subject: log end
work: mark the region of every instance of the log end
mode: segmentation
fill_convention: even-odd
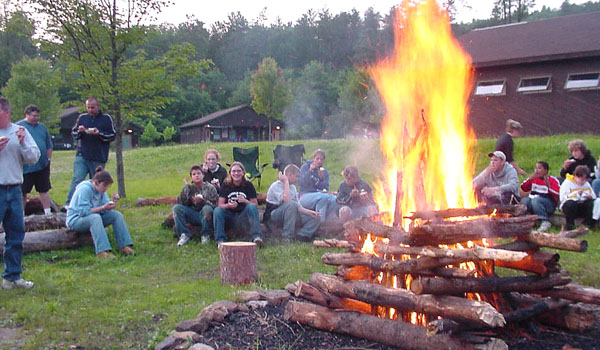
[[[413,293],[417,295],[419,295],[423,294],[424,287],[423,283],[420,278],[412,281],[410,288]]]

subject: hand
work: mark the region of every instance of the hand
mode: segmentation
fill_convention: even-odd
[[[115,192],[116,193],[113,193],[112,199],[115,203],[116,202],[120,200],[120,198],[119,194]]]
[[[359,193],[358,189],[355,188],[351,190],[350,195],[353,198],[358,197],[360,195],[360,191]]]
[[[82,125],[79,125],[77,129],[79,133],[80,132],[84,132],[84,133],[86,132],[86,128]]]
[[[324,177],[325,172],[324,174],[325,169],[324,167],[320,167],[318,171],[318,175],[320,179],[323,179]]]
[[[523,175],[523,176],[528,174],[524,171],[525,170],[519,169],[518,173],[519,175]]]
[[[487,187],[482,190],[482,193],[486,196],[492,196],[497,194],[497,187]]]
[[[287,176],[280,171],[279,173],[278,171],[278,180],[284,183],[285,185],[285,183],[289,183],[289,180]]]
[[[228,203],[228,207],[231,208],[236,208],[238,206],[238,202],[231,200],[229,200]]]
[[[111,210],[115,208],[116,207],[116,203],[112,202],[114,201],[110,201],[106,203],[103,206],[104,210]]]
[[[315,218],[315,219],[320,217],[321,215],[321,213],[316,211],[311,210],[307,210],[307,213],[310,217]]]
[[[563,167],[565,170],[568,169],[571,164],[575,162],[575,160],[573,159],[569,159],[565,160],[565,161],[563,165]]]
[[[10,138],[6,137],[0,137],[0,152],[3,149],[10,140]]]
[[[95,135],[99,134],[99,132],[98,128],[92,128],[91,134]]]
[[[312,162],[309,167],[309,171],[312,171],[317,168],[317,167],[314,162]]]
[[[363,200],[367,200],[368,198],[368,194],[367,192],[363,190],[363,191],[360,192],[360,199]]]
[[[192,197],[192,201],[197,204],[200,204],[204,202],[205,201],[204,198],[197,195]]]
[[[239,203],[244,204],[249,203],[249,200],[244,196],[239,196],[238,195],[237,200],[238,205]]]
[[[186,186],[187,185],[189,184],[188,178],[183,178],[182,180]]]
[[[26,134],[26,131],[24,127],[23,126],[19,126],[18,131],[17,129],[16,133],[15,133],[19,140],[19,143],[22,144],[24,143],[24,139]]]

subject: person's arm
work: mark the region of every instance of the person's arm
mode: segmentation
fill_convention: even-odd
[[[79,116],[76,122],[71,131],[72,136],[74,140],[79,140],[83,134],[79,127],[81,122],[81,119],[82,115],[79,115]]]
[[[212,206],[214,207],[217,205],[218,201],[218,194],[216,189],[212,184],[206,183],[203,185],[206,186],[205,197],[206,201]]]
[[[191,186],[193,185],[184,185],[181,190],[180,194],[178,198],[178,202],[183,205],[190,207],[194,207],[194,203],[191,197]]]
[[[308,163],[306,163],[301,167],[300,171],[300,175],[298,179],[298,184],[300,188],[301,191],[305,189],[313,189],[314,185],[314,183],[311,177],[311,175]]]
[[[20,142],[20,149],[21,155],[25,163],[29,165],[34,165],[39,159],[41,154],[39,149],[33,138],[29,132],[23,127],[21,125],[17,135],[18,137]],[[24,136],[18,136],[20,134]]]
[[[283,203],[288,203],[291,199],[291,192],[290,187],[289,180],[287,176],[281,172],[279,172],[278,175],[278,180],[282,182],[283,184],[283,194],[282,199]]]
[[[351,187],[346,185],[346,184],[343,180],[338,187],[338,192],[336,198],[336,202],[340,205],[349,205],[351,201],[351,195],[350,193],[352,189]]]
[[[507,183],[504,184],[499,186],[500,191],[503,193],[505,192],[518,193],[519,184],[518,177],[516,171],[509,171],[507,177]]]
[[[513,161],[509,163],[513,166],[519,175],[527,175],[527,173],[518,166],[517,162],[513,160]]]
[[[112,118],[110,115],[106,114],[102,116],[105,118],[104,123],[102,123],[100,128],[98,128],[98,134],[97,134],[101,141],[105,142],[109,142],[113,141],[116,137],[116,134]]]
[[[324,176],[322,180],[322,184],[323,184],[325,189],[328,191],[329,191],[330,184],[329,183],[329,172],[326,170],[324,170]]]
[[[314,218],[318,218],[320,215],[320,213],[313,210],[310,210],[305,208],[301,206],[299,206],[298,209],[299,213],[308,215]]]
[[[472,180],[472,182],[474,190],[478,190],[483,188],[487,184],[489,171],[490,172],[491,171],[489,166],[488,166],[478,175]]]
[[[231,201],[227,201],[227,198],[223,197],[219,197],[218,204],[218,206],[224,209],[231,209],[237,207],[238,203],[236,202]]]

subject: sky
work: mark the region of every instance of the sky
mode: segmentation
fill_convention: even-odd
[[[382,15],[387,14],[392,6],[399,4],[401,0],[297,0],[293,1],[281,0],[219,0],[215,2],[194,0],[171,0],[172,5],[164,9],[158,17],[158,22],[176,24],[186,21],[186,15],[193,15],[197,19],[207,24],[207,30],[213,22],[226,20],[229,13],[239,11],[251,24],[266,7],[265,15],[269,23],[274,22],[278,16],[284,22],[294,22],[310,9],[319,10],[327,7],[331,13],[335,14],[355,8],[362,14],[371,6]],[[493,7],[494,0],[463,0],[463,6],[458,6],[457,22],[470,22],[474,19],[482,19],[489,18]],[[535,0],[536,5],[534,9],[541,9],[544,5],[551,8],[559,8],[563,0]],[[590,0],[570,0],[570,3],[580,4]]]

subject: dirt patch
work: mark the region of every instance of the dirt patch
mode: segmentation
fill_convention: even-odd
[[[21,335],[20,329],[16,328],[4,328],[0,327],[0,348],[7,347],[11,349],[17,349],[22,348],[25,342],[25,337]]]

